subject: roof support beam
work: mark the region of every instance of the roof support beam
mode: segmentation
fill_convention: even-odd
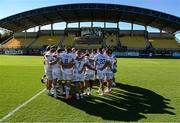
[[[156,18],[152,18],[151,20],[144,24],[147,26],[151,24],[152,22],[156,20]]]
[[[40,23],[30,18],[27,18],[29,21],[36,25],[42,25]]]
[[[120,29],[119,22],[117,22],[117,26],[118,32],[117,36],[119,37],[119,29],[120,31],[119,27]]]
[[[144,28],[145,26],[144,36],[147,38],[148,37],[147,26],[145,24]]]
[[[162,30],[168,26],[169,26],[173,23],[167,23],[163,25],[159,28]]]
[[[91,21],[91,28],[93,28],[93,21]]]
[[[54,34],[53,29],[53,22],[51,25],[51,36],[55,35]]]
[[[0,27],[0,30],[2,30],[6,32],[12,32],[12,30],[10,30]]]
[[[106,28],[106,22],[104,22],[104,28]]]
[[[38,36],[42,35],[41,34],[41,26],[39,26],[38,29]]]
[[[24,37],[26,40],[27,38],[27,30],[25,30]]]
[[[80,20],[78,23],[78,27],[80,30]]]
[[[68,22],[66,22],[66,28],[68,28]]]
[[[119,22],[122,16],[122,13],[120,13],[118,17],[118,22]]]
[[[57,11],[58,16],[65,22],[67,22],[67,20],[63,15],[58,12]]]
[[[160,38],[162,35],[162,30],[160,28]]]
[[[133,28],[133,23],[131,23],[131,36],[133,36],[133,30],[134,26]]]
[[[44,18],[51,23],[53,23],[53,22],[50,18],[45,15],[42,15],[43,19]]]
[[[73,12],[76,17],[79,22],[80,20],[80,18],[78,14],[77,15],[77,11],[74,10]]]
[[[139,14],[138,14],[132,19],[131,23],[134,23],[139,16]]]
[[[29,28],[30,27],[24,26],[26,25],[20,24],[20,23],[16,21],[17,22],[13,21],[14,24],[18,27],[19,26],[24,28],[25,30]]]
[[[94,14],[92,10],[90,15],[91,17],[91,21],[94,21]]]

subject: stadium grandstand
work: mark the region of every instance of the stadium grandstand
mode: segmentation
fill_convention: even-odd
[[[180,56],[180,45],[175,38],[175,32],[178,32],[180,29],[180,18],[169,14],[148,9],[130,6],[114,4],[86,3],[80,4],[70,4],[53,6],[36,9],[20,13],[0,20],[0,27],[6,30],[13,32],[13,36],[4,41],[0,45],[1,53],[11,53],[15,51],[20,50],[22,54],[40,54],[43,52],[47,45],[56,45],[63,48],[68,47],[74,47],[78,49],[87,49],[108,48],[112,49],[117,56]],[[53,24],[60,22],[65,22],[67,27],[63,30],[53,30]],[[124,30],[120,29],[120,22],[126,22],[131,24],[131,30]],[[157,28],[161,31],[156,33],[148,32],[147,27],[148,26]],[[134,30],[134,24],[136,24],[144,26],[144,30]],[[118,27],[107,28],[106,25],[107,22],[115,23]],[[81,22],[90,22],[92,26],[88,27],[81,27]],[[104,24],[104,27],[95,27],[92,22],[100,22]],[[78,22],[78,26],[73,28],[69,28],[67,24]],[[51,25],[51,30],[42,30],[41,27],[49,24]],[[34,32],[27,32],[28,29],[32,28],[38,26],[38,31]]]

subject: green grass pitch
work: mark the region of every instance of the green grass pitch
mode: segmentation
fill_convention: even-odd
[[[150,121],[159,122],[166,122],[170,121],[175,122],[180,122],[180,59],[160,59],[126,58],[118,58],[118,71],[116,75],[117,86],[113,90],[112,94],[108,96],[99,96],[97,93],[97,86],[93,86],[93,96],[82,100],[72,100],[56,99],[46,95],[43,93],[35,99],[20,109],[4,121],[9,122],[42,122],[47,121],[49,122],[58,121],[64,122],[69,121],[78,122],[80,121],[85,122],[85,121],[89,122],[93,121],[98,122],[123,121],[133,121],[146,122]],[[0,58],[0,118],[2,118],[17,107],[44,89],[44,85],[40,83],[40,78],[43,73],[43,58],[39,56],[11,56],[1,55]]]

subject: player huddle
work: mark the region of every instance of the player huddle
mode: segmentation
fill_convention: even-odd
[[[48,45],[47,50],[44,54],[44,65],[45,73],[47,78],[47,82],[46,86],[48,95],[54,95],[54,97],[57,97],[57,91],[58,89],[60,95],[65,95],[65,99],[67,99],[71,98],[72,92],[70,95],[71,84],[75,85],[74,91],[73,91],[76,98],[77,99],[84,98],[82,97],[91,95],[91,92],[92,84],[94,80],[98,80],[99,82],[99,87],[98,92],[100,95],[104,95],[104,94],[108,95],[111,91],[112,85],[113,80],[114,82],[114,74],[116,71],[116,58],[112,55],[112,51],[107,49],[102,49],[94,50],[91,52],[87,50],[84,52],[81,50],[76,50],[73,48],[69,48],[65,49],[57,48],[54,46],[49,47]],[[104,83],[107,83],[106,88],[105,90],[104,88]]]

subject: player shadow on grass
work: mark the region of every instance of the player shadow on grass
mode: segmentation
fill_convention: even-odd
[[[91,115],[98,116],[105,120],[120,121],[137,121],[143,118],[147,117],[143,115],[146,114],[165,114],[174,115],[176,114],[168,110],[171,110],[175,108],[173,108],[168,106],[170,100],[165,98],[162,96],[152,91],[147,89],[129,85],[117,83],[117,85],[114,89],[111,95],[102,97],[103,96],[92,96],[82,100],[66,100],[62,98],[58,98],[62,101],[74,107],[84,111],[88,114]]]

